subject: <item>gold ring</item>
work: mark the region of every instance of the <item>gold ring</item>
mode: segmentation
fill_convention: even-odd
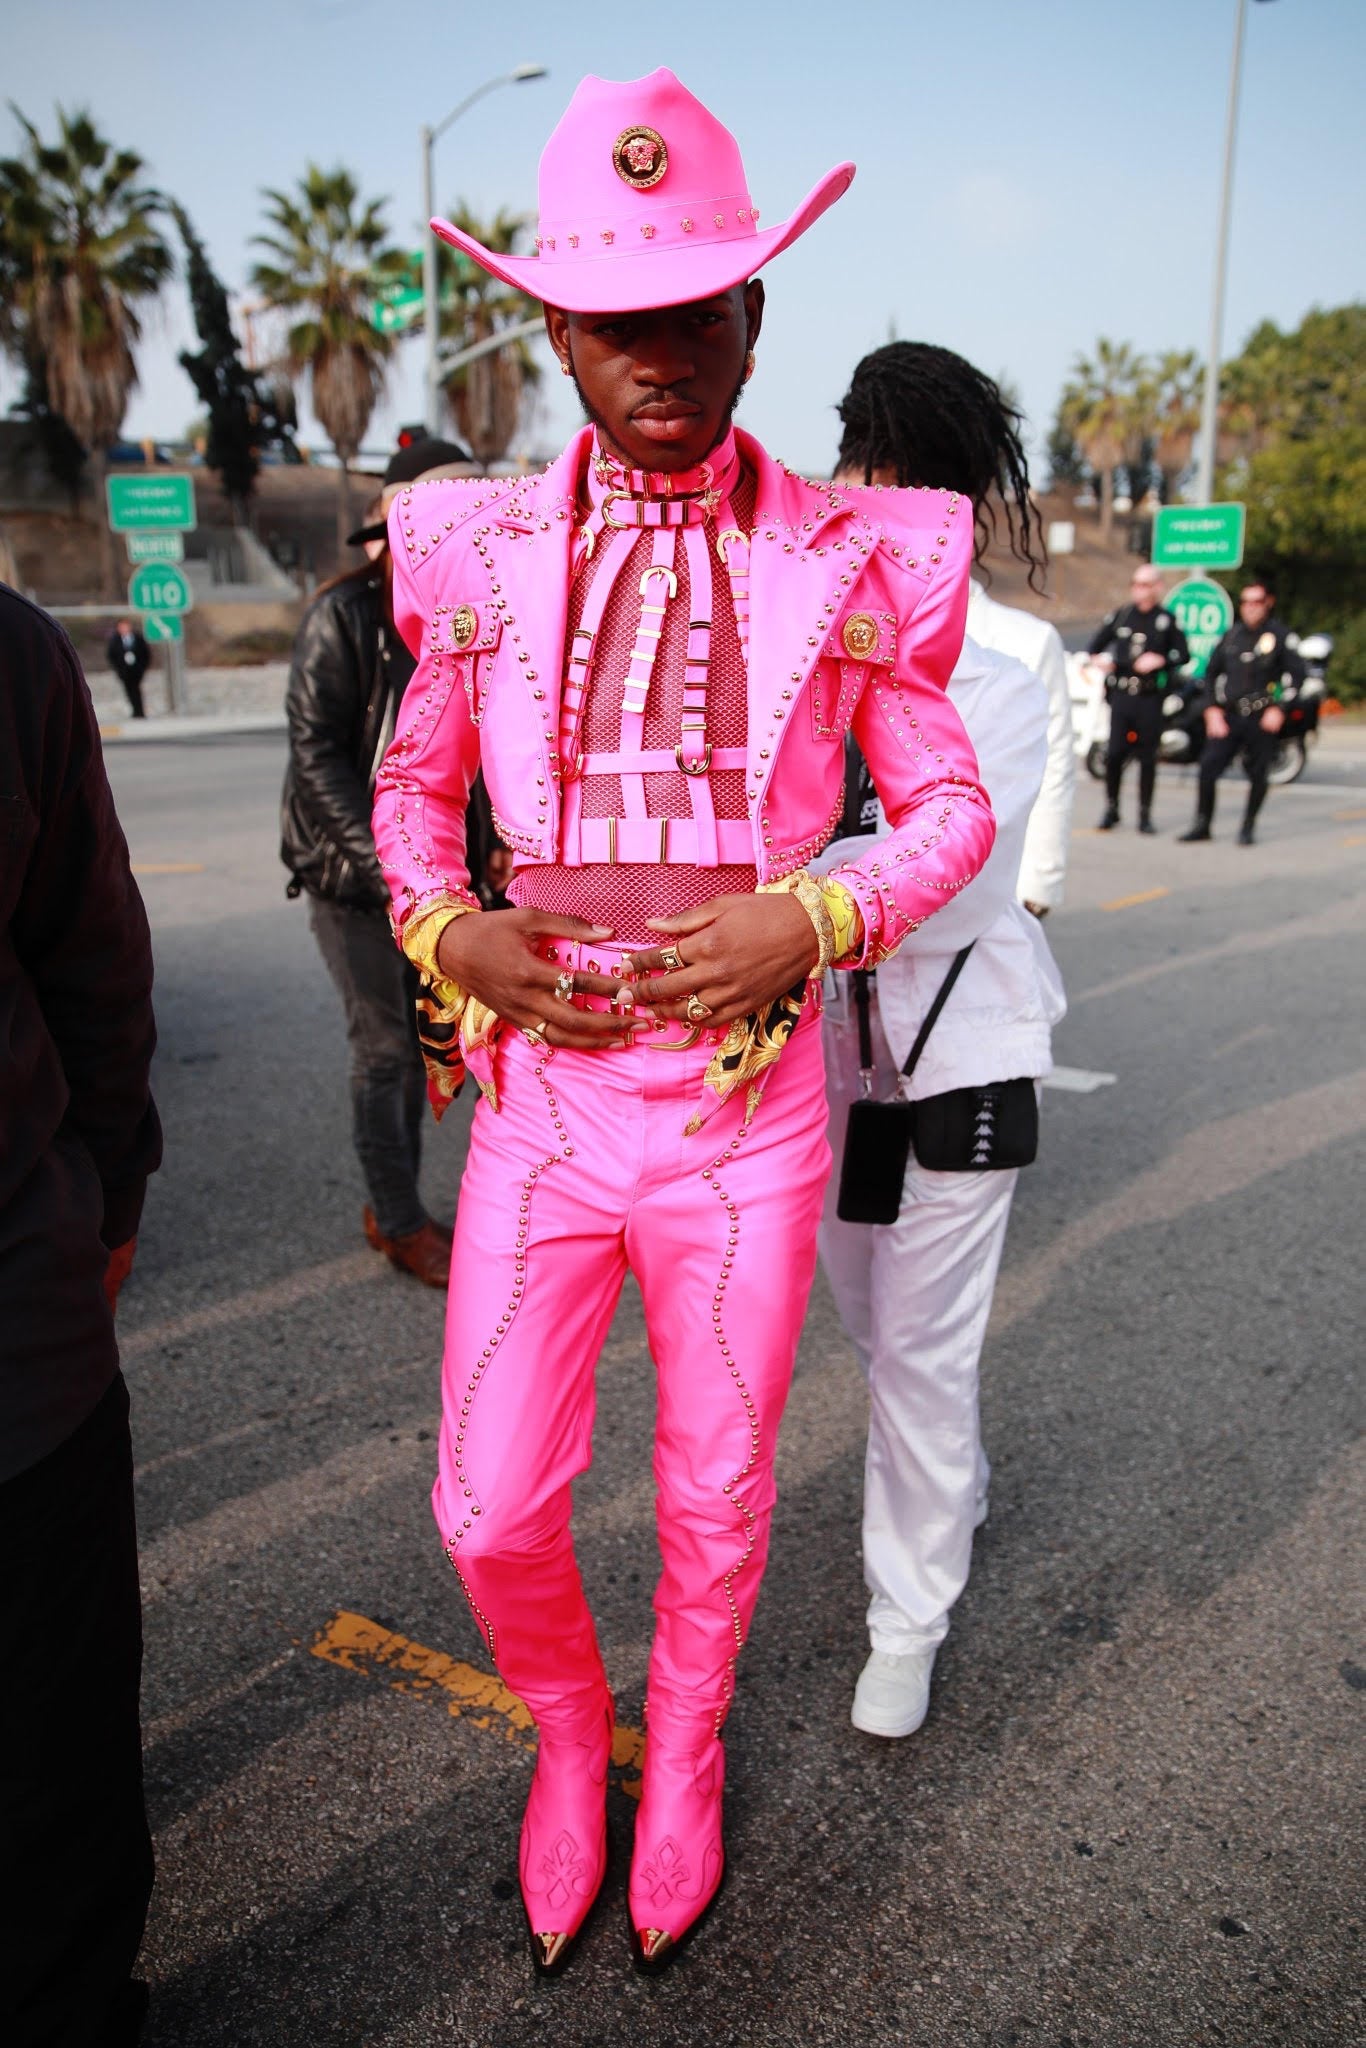
[[[531,1026],[523,1028],[523,1035],[527,1042],[535,1047],[548,1048],[548,1041],[545,1036],[546,1020],[540,1020]]]
[[[556,999],[565,1003],[571,1003],[575,992],[576,978],[572,971],[565,970],[560,972],[556,980],[553,993]]]
[[[693,992],[688,998],[685,1008],[685,1013],[689,1022],[699,1023],[713,1015],[711,1008],[705,1004],[697,993]]]
[[[661,964],[668,971],[678,971],[682,969],[684,963],[676,946],[671,944],[662,948],[660,954]]]

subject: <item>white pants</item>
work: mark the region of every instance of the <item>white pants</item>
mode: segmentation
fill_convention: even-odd
[[[858,1034],[852,1000],[846,1017],[827,1010],[824,1028],[834,1161],[819,1238],[820,1257],[869,1388],[871,1405],[862,1532],[865,1579],[872,1596],[867,1617],[873,1649],[900,1654],[937,1646],[947,1633],[949,1612],[967,1581],[978,1499],[984,1496],[989,1469],[979,1443],[978,1368],[1017,1176],[1014,1170],[954,1173],[932,1172],[909,1160],[899,1219],[887,1227],[843,1223],[835,1212],[848,1103],[859,1093]],[[870,1007],[877,1096],[889,1095],[897,1072],[882,1031],[874,993]]]

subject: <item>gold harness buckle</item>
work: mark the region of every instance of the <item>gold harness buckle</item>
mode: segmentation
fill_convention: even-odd
[[[705,774],[709,771],[712,759],[713,743],[708,739],[704,744],[704,753],[700,761],[692,762],[684,758],[681,740],[676,743],[674,751],[678,766],[685,775],[694,777]]]

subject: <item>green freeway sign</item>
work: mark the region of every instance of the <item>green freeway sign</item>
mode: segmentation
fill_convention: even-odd
[[[181,562],[184,558],[184,542],[182,532],[177,530],[161,532],[128,532],[125,536],[128,558],[131,564],[150,562]]]
[[[1151,561],[1157,567],[1188,570],[1235,569],[1243,563],[1246,509],[1240,502],[1200,506],[1162,506],[1154,520]]]
[[[1189,579],[1168,592],[1163,600],[1164,608],[1173,613],[1187,640],[1191,654],[1189,672],[1197,678],[1204,676],[1215,645],[1232,624],[1233,608],[1231,599],[1221,586],[1204,579]]]
[[[193,530],[197,525],[194,482],[190,474],[150,471],[131,475],[108,475],[106,484],[110,527],[115,531],[144,530]]]
[[[424,295],[422,289],[403,286],[397,286],[384,289],[376,296],[371,309],[371,323],[380,333],[394,333],[414,324],[421,318],[424,307]]]
[[[193,594],[187,578],[179,567],[170,564],[160,565],[147,564],[135,570],[129,584],[129,603],[134,610],[146,613],[184,613],[193,607]]]
[[[150,643],[182,641],[184,631],[182,617],[173,613],[147,613],[142,616],[142,629],[145,639]]]

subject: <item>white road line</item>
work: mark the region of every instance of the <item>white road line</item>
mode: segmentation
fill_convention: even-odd
[[[1116,1084],[1117,1078],[1116,1074],[1065,1066],[1055,1065],[1051,1073],[1043,1077],[1042,1086],[1065,1092],[1089,1094],[1105,1086]]]

